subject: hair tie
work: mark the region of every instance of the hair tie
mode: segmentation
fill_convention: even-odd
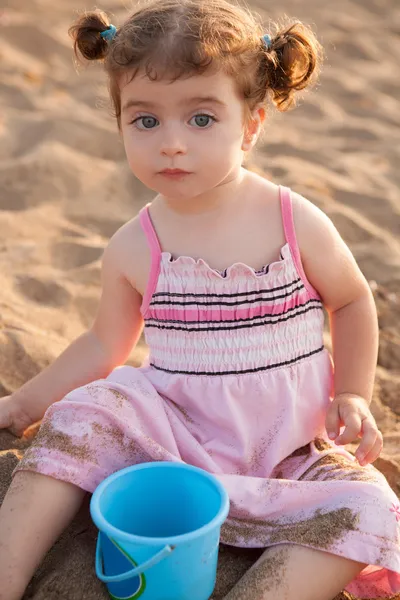
[[[272,44],[272,40],[270,36],[271,35],[266,34],[262,36],[262,40],[268,50],[270,49]]]
[[[109,42],[111,42],[114,38],[117,32],[117,28],[112,24],[110,24],[107,29],[103,31],[100,33],[101,37],[105,39]]]

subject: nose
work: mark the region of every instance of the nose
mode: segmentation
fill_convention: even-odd
[[[184,139],[184,133],[180,131],[178,126],[176,124],[164,129],[164,134],[161,145],[160,151],[163,156],[172,157],[177,155],[181,155],[185,154],[187,150],[186,143]]]

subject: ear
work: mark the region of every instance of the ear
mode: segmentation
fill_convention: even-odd
[[[252,149],[256,142],[261,131],[261,128],[266,116],[265,109],[264,107],[257,107],[253,112],[248,123],[247,124],[245,129],[241,147],[241,151],[248,151]]]

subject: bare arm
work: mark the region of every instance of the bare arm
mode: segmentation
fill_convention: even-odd
[[[350,394],[360,396],[370,404],[372,395],[377,360],[378,344],[378,326],[376,309],[372,293],[366,280],[349,249],[328,217],[314,205],[300,196],[294,195],[294,211],[296,231],[305,272],[310,282],[320,294],[329,316],[333,345],[334,379],[335,396]]]
[[[353,256],[328,217],[314,205],[299,196],[295,196],[295,218],[304,270],[311,284],[317,289],[328,312],[330,321],[333,345],[334,375],[334,397],[327,411],[325,422],[325,426],[329,436],[337,444],[342,445],[363,438],[355,454],[360,465],[364,466],[375,461],[382,449],[383,437],[369,408],[371,402],[376,368],[378,345],[378,328],[377,313],[372,293]]]
[[[53,403],[61,399],[72,390],[97,379],[104,378],[116,367],[125,362],[141,333],[143,322],[140,312],[141,296],[126,278],[123,267],[126,256],[126,232],[122,228],[113,236],[104,252],[102,264],[102,293],[96,317],[91,328],[70,344],[62,354],[49,366],[14,393],[13,398],[28,415],[32,423],[41,419],[47,408]]]

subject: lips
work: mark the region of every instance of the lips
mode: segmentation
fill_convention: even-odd
[[[162,171],[161,172],[161,173],[173,175],[184,174],[188,174],[189,172],[179,169],[166,169]]]

